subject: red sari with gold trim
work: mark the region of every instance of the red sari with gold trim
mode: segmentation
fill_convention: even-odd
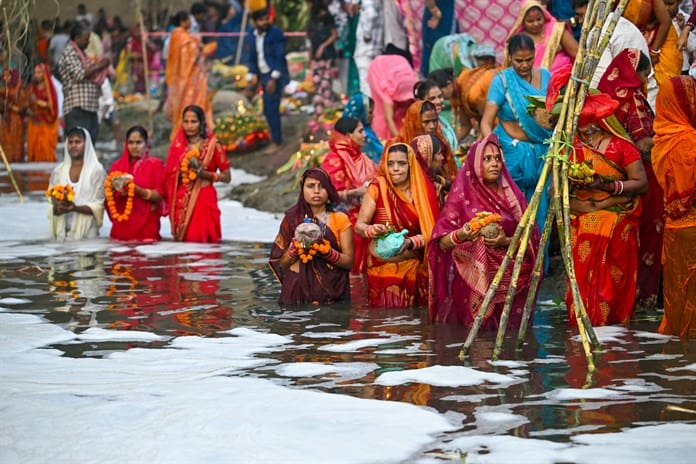
[[[213,243],[220,242],[222,238],[220,212],[216,190],[209,181],[198,178],[194,181],[186,184],[180,181],[180,165],[188,149],[188,143],[183,128],[180,128],[169,150],[165,168],[165,180],[170,220],[174,239],[178,241]],[[201,150],[200,160],[203,167],[210,172],[226,171],[230,166],[225,152],[220,144],[213,135],[209,134],[204,141]]]

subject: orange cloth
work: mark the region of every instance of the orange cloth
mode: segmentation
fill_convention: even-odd
[[[24,98],[24,93],[21,86],[21,81],[17,68],[6,68],[2,74],[2,82],[0,85],[0,143],[9,162],[20,162],[24,161],[24,138],[25,130],[23,114],[24,106],[23,102]]]
[[[459,92],[458,98],[454,98],[452,102],[453,109],[457,112],[457,115],[461,121],[472,119],[480,121],[487,97],[488,92],[491,82],[497,73],[499,69],[493,64],[470,69],[466,69],[461,72],[456,81]]]
[[[35,75],[42,75],[41,81],[31,83],[28,88],[27,95],[29,114],[27,121],[27,134],[28,162],[56,161],[56,151],[58,140],[58,131],[59,125],[57,99],[56,92],[50,78],[50,68],[45,64],[38,64],[35,68]]]
[[[214,53],[217,46],[215,41],[204,46],[199,38],[181,27],[177,27],[171,32],[168,56],[165,73],[165,78],[167,85],[167,94],[166,113],[172,124],[170,138],[172,142],[181,124],[183,108],[194,103],[204,109],[208,128],[213,128],[211,98],[208,88],[206,71],[203,65],[204,59]]]

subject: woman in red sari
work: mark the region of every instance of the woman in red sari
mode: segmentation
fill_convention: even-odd
[[[368,239],[376,239],[393,228],[398,232],[408,229],[408,235],[398,253],[390,258],[381,258],[371,251],[368,261],[367,275],[369,304],[373,307],[400,308],[425,304],[428,297],[428,277],[427,244],[435,221],[439,214],[439,203],[434,188],[409,145],[402,143],[393,143],[387,147],[380,163],[378,175],[364,196],[356,225],[359,234]]]
[[[335,188],[353,225],[355,224],[360,208],[360,202],[369,184],[375,177],[376,167],[373,161],[361,152],[366,140],[363,126],[359,119],[350,117],[342,117],[336,123],[329,142],[330,150],[320,167],[328,173]],[[365,272],[368,252],[367,246],[369,242],[354,232],[355,258],[353,272]]]
[[[280,304],[328,303],[348,299],[350,295],[349,272],[353,265],[352,225],[346,214],[332,210],[339,202],[339,196],[327,173],[322,168],[309,168],[302,176],[298,202],[286,212],[271,251],[269,263],[274,274],[281,284]],[[310,261],[301,260],[294,239],[298,225],[308,220],[319,225],[322,231],[322,238],[328,241],[330,247],[317,252]]]
[[[123,192],[117,191],[109,185],[106,190],[106,210],[112,222],[110,237],[114,240],[159,241],[160,237],[160,218],[163,214],[164,184],[164,169],[162,161],[155,157],[151,157],[149,152],[147,131],[141,126],[133,126],[126,132],[126,145],[123,150],[122,156],[111,165],[109,173],[111,178],[117,171],[123,174],[130,174],[134,185],[132,193],[126,193],[129,188],[127,182],[124,186]],[[131,205],[130,212],[125,219],[122,215],[127,211],[129,196]]]
[[[578,137],[575,144],[577,162],[590,161],[596,173],[592,185],[573,185],[570,206],[572,212],[571,223],[571,239],[573,246],[573,259],[580,293],[592,325],[603,325],[629,322],[634,312],[638,261],[638,229],[641,211],[641,203],[637,196],[645,193],[648,183],[639,152],[625,134],[621,134],[604,120],[596,118],[599,113],[612,114],[618,102],[602,94],[587,96],[578,125]],[[566,302],[570,321],[575,321],[571,291],[566,291]],[[600,107],[613,107],[611,111],[604,112]]]
[[[28,88],[27,133],[28,162],[55,162],[58,139],[59,120],[58,113],[57,95],[51,79],[50,68],[44,63],[40,63],[35,66],[32,81]]]
[[[213,243],[220,242],[222,238],[220,215],[217,194],[213,183],[218,181],[227,183],[231,181],[230,165],[222,146],[207,128],[204,109],[195,105],[189,105],[183,111],[183,121],[168,152],[165,168],[165,182],[167,205],[174,239],[179,241]]]
[[[473,145],[453,184],[440,216],[434,228],[428,257],[430,266],[430,292],[429,306],[431,319],[436,322],[457,323],[470,327],[479,311],[486,293],[504,257],[512,236],[527,206],[527,202],[524,195],[510,176],[504,163],[500,146],[496,134],[490,134]],[[510,314],[509,323],[511,327],[519,327],[529,289],[532,271],[539,245],[539,232],[535,230],[530,241],[524,260]],[[509,266],[483,319],[481,328],[494,329],[498,327],[512,271]],[[468,222],[481,212],[488,212],[501,215],[502,220],[496,236],[486,238],[478,231],[473,231]]]
[[[0,88],[0,142],[9,162],[24,162],[24,143],[25,139],[24,118],[23,113],[24,109],[22,85],[18,69],[14,68],[5,68],[2,72],[2,82]]]
[[[651,162],[651,151],[653,147],[653,122],[655,117],[646,96],[647,82],[650,71],[650,59],[638,49],[625,49],[614,58],[598,85],[598,89],[619,102],[619,106],[614,114],[639,150],[648,181],[648,191],[641,200],[642,208],[639,230],[639,252],[637,305],[653,309],[657,300],[661,285],[662,264],[661,259],[664,224],[664,195],[662,189],[655,176]]]
[[[666,203],[666,219],[663,254],[664,272],[664,314],[658,332],[683,337],[696,337],[696,229],[696,80],[689,76],[673,77],[662,86],[656,100],[655,139],[652,161],[656,176],[664,190]]]

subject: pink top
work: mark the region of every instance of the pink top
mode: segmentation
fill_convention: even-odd
[[[399,55],[381,55],[374,58],[368,69],[367,80],[370,88],[371,96],[375,102],[374,117],[371,125],[374,131],[380,139],[385,140],[393,137],[389,130],[384,115],[384,103],[391,103],[394,107],[394,119],[397,131],[399,130],[407,108],[414,99],[413,88],[418,79],[417,74],[405,58]]]

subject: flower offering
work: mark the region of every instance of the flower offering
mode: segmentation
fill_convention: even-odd
[[[182,183],[187,184],[196,180],[198,176],[197,172],[201,165],[200,162],[200,153],[198,149],[193,148],[186,152],[181,162],[180,173]]]
[[[48,188],[46,192],[46,196],[54,203],[62,202],[69,203],[73,202],[74,198],[74,190],[72,186],[68,184],[69,185],[55,185]]]
[[[133,202],[135,194],[135,186],[132,175],[118,171],[114,171],[109,174],[105,180],[105,192],[106,202],[111,218],[116,221],[120,222],[128,220],[131,214],[133,206]],[[116,191],[120,195],[125,195],[127,198],[125,207],[123,212],[118,212],[114,196]]]
[[[468,223],[472,231],[480,231],[481,235],[487,238],[494,238],[499,234],[500,228],[499,222],[502,222],[502,217],[500,214],[496,214],[489,212],[478,212]]]

